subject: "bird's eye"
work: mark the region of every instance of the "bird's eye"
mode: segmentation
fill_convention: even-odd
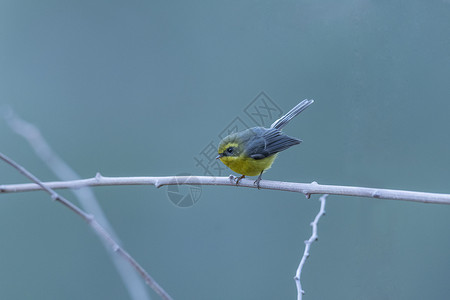
[[[233,153],[234,148],[232,147],[230,147],[226,149],[227,152],[231,154],[232,153]]]

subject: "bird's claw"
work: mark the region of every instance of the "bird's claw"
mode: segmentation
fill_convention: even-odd
[[[262,178],[262,173],[263,175],[264,170],[263,170],[255,181],[254,183],[257,187],[259,191],[260,188],[260,182]]]
[[[236,179],[236,185],[238,185],[241,179],[245,178],[245,175],[243,175],[237,178]]]
[[[261,178],[258,178],[258,179],[254,181],[254,186],[255,184],[258,190],[260,189],[260,184]]]
[[[261,174],[254,182],[254,186],[255,184],[258,189],[262,189],[260,188]],[[236,185],[239,185],[239,183],[244,177],[245,179],[245,175],[243,175],[239,177],[235,177],[236,181]]]

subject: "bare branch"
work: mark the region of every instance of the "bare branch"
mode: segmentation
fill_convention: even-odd
[[[162,299],[169,300],[173,300],[156,281],[139,265],[137,261],[132,258],[124,249],[120,247],[104,228],[95,220],[93,216],[86,213],[82,210],[57,193],[50,187],[46,184],[42,182],[35,176],[20,165],[5,155],[0,152],[0,159],[1,159],[16,169],[27,178],[36,183],[39,187],[50,195],[52,199],[64,205],[79,216],[88,223],[99,236],[117,253],[129,262],[144,279],[144,280]]]
[[[297,300],[301,300],[304,293],[301,284],[301,275],[303,267],[306,261],[310,254],[309,251],[312,243],[318,239],[317,229],[319,220],[325,213],[326,197],[329,195],[325,194],[320,197],[319,200],[321,204],[320,209],[314,220],[311,224],[312,228],[312,234],[309,239],[305,241],[305,249],[303,255],[296,272],[294,279],[296,283],[297,289]]]
[[[57,155],[46,141],[38,128],[34,125],[22,119],[10,109],[3,115],[10,128],[26,140],[39,158],[47,164],[47,165],[60,180],[72,180],[81,178],[61,157]],[[137,300],[150,299],[147,288],[133,268],[123,257],[116,255],[110,248],[104,239],[100,238],[112,261],[123,281],[131,298]],[[87,212],[94,215],[98,221],[118,244],[122,244],[111,225],[98,202],[91,188],[85,186],[84,188],[72,190],[79,201],[82,208]]]
[[[444,204],[450,204],[450,194],[431,193],[410,191],[348,186],[322,185],[315,182],[309,184],[305,183],[286,182],[263,180],[260,183],[260,189],[278,190],[303,193],[308,197],[313,194],[321,194],[340,195],[361,197],[383,199],[400,200],[425,203]],[[87,179],[69,181],[49,182],[44,183],[48,187],[54,189],[78,188],[86,186],[135,185],[153,185],[158,188],[165,185],[214,185],[231,186],[236,187],[235,181],[236,177],[231,175],[227,177],[189,176],[147,177],[104,177],[98,173],[95,177]],[[6,193],[32,191],[43,189],[37,184],[10,184],[8,185],[0,185],[0,193]],[[239,187],[243,187],[256,188],[253,180],[243,178],[239,183]]]

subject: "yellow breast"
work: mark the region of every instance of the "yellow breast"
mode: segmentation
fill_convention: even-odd
[[[277,155],[276,154],[262,159],[256,160],[249,157],[245,157],[244,155],[238,156],[225,156],[220,158],[221,161],[232,170],[237,173],[248,176],[255,176],[260,175],[261,172],[270,168]]]

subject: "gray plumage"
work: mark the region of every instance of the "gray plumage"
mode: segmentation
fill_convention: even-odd
[[[301,140],[284,134],[281,129],[289,123],[290,121],[315,101],[305,99],[294,107],[286,114],[272,124],[270,128],[258,127],[251,128],[228,136],[223,139],[220,144],[219,149],[230,143],[236,144],[237,146],[230,147],[219,155],[226,156],[238,156],[244,153],[248,156],[256,160],[265,158],[287,149],[290,147],[301,143]]]
[[[262,159],[268,157],[284,150],[294,145],[301,143],[301,140],[288,136],[283,133],[277,129],[273,128],[268,129],[260,127],[255,127],[255,128],[248,129],[252,131],[256,134],[248,141],[248,147],[246,148],[250,150],[247,154],[254,159]]]
[[[300,113],[308,107],[315,101],[313,99],[309,100],[305,99],[293,108],[286,114],[272,124],[270,128],[275,128],[280,130],[288,124],[290,120],[291,120]]]

